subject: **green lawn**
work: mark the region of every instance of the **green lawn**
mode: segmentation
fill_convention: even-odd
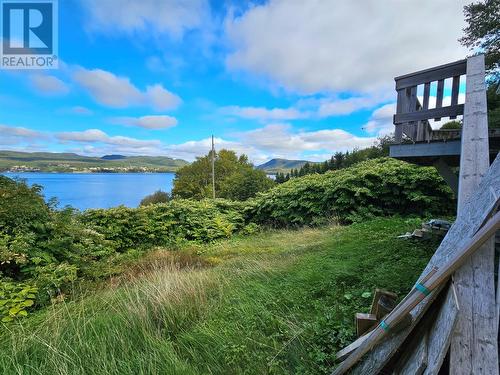
[[[427,262],[436,246],[436,242],[419,242],[396,239],[397,235],[420,226],[420,220],[378,219],[366,223],[343,227],[264,232],[246,237],[236,238],[206,246],[194,246],[173,254],[164,250],[153,253],[130,270],[129,274],[78,301],[59,304],[26,320],[19,326],[3,326],[0,343],[0,373],[7,374],[229,374],[321,374],[331,371],[335,352],[354,338],[353,314],[358,311],[367,311],[372,298],[362,294],[378,287],[386,288],[402,295],[407,292]]]

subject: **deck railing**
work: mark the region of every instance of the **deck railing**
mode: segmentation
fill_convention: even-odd
[[[447,117],[454,119],[459,115],[464,114],[464,105],[458,103],[460,80],[460,76],[466,74],[466,59],[451,63],[397,77],[396,76],[397,106],[396,113],[394,117],[395,131],[395,139],[397,143],[401,143],[404,134],[415,142],[430,141],[432,130],[428,121],[430,119],[440,120]],[[447,78],[452,78],[451,99],[451,104],[447,106],[443,106],[444,89],[444,83]],[[429,108],[429,102],[432,82],[437,82],[436,97],[436,103],[435,108]],[[417,93],[417,89],[419,85],[423,85],[423,99],[422,103],[418,100]]]

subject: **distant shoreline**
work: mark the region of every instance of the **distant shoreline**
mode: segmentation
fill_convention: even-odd
[[[0,171],[1,175],[6,173],[11,174],[35,173],[47,173],[56,174],[60,173],[71,174],[151,174],[172,173],[176,173],[176,170],[153,171],[59,171],[37,170],[27,170],[23,171],[13,170],[4,170]]]

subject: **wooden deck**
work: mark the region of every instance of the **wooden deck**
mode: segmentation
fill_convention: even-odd
[[[390,145],[390,156],[394,158],[424,166],[430,166],[434,165],[441,159],[445,161],[450,167],[458,167],[460,160],[460,151],[461,147],[460,134],[460,130],[435,130],[430,133],[429,140],[417,142],[412,142]],[[494,160],[496,156],[500,151],[500,129],[489,129],[489,136],[490,164]]]

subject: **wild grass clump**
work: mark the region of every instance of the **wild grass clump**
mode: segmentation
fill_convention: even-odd
[[[213,275],[211,269],[200,269],[196,264],[192,267],[160,257],[158,262],[149,264],[146,272],[128,274],[126,282],[117,287],[104,290],[79,302],[71,302],[55,305],[42,316],[35,317],[33,321],[38,320],[38,324],[4,326],[4,335],[10,336],[8,348],[3,345],[0,366],[2,374],[20,373],[27,374],[146,374],[157,373],[168,374],[193,373],[176,356],[171,341],[180,333],[189,328],[191,324],[201,319],[224,287],[224,280]]]

